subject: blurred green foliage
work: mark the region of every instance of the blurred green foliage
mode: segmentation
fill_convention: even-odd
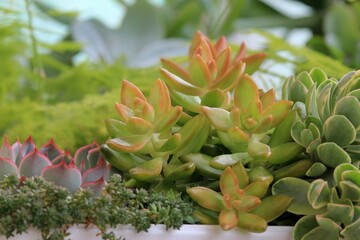
[[[163,6],[152,5],[144,0],[139,0],[128,6],[121,0],[122,6],[128,10],[120,29],[108,30],[101,24],[89,20],[86,26],[91,28],[94,35],[84,35],[89,39],[96,39],[89,45],[81,44],[73,37],[77,34],[89,34],[85,29],[75,33],[76,14],[60,12],[39,1],[30,6],[69,27],[69,32],[62,40],[54,44],[46,44],[39,39],[35,39],[36,45],[45,51],[38,53],[38,66],[34,66],[34,41],[29,41],[32,30],[30,22],[24,22],[18,19],[19,12],[6,8],[0,8],[0,80],[0,136],[6,134],[12,142],[18,137],[23,141],[29,134],[41,143],[53,137],[59,145],[74,149],[95,138],[101,143],[107,138],[103,120],[114,116],[113,104],[118,98],[122,79],[127,79],[133,82],[146,93],[155,79],[159,77],[157,61],[160,56],[178,56],[179,61],[186,52],[177,52],[177,48],[188,48],[184,41],[173,42],[174,38],[186,39],[186,43],[196,30],[200,30],[211,37],[215,38],[249,28],[284,26],[289,28],[302,27],[311,27],[320,43],[313,40],[309,43],[314,49],[320,49],[337,60],[332,59],[310,49],[291,46],[284,40],[262,31],[252,31],[257,37],[267,39],[261,48],[268,54],[271,64],[264,64],[261,69],[263,75],[258,78],[265,86],[274,85],[270,77],[276,77],[280,82],[286,78],[277,68],[272,68],[274,64],[278,64],[294,73],[311,69],[315,66],[323,68],[328,75],[338,78],[351,69],[339,62],[342,61],[351,67],[359,66],[359,2],[352,3],[325,1],[300,1],[316,10],[314,14],[304,18],[292,19],[262,1],[256,0],[196,1],[174,0],[165,1]],[[97,53],[96,61],[90,61],[74,64],[73,59],[78,53],[88,50]],[[141,32],[133,26],[141,26],[146,23],[146,28]],[[133,67],[145,65],[150,62],[154,66],[147,68]],[[330,33],[336,41],[324,41]],[[322,29],[323,16],[327,16],[327,24]],[[350,25],[350,20],[355,22],[349,29],[343,29],[345,25]],[[348,13],[346,18],[342,18],[340,12]],[[106,56],[110,56],[112,61],[106,61]],[[34,67],[38,67],[42,71],[34,71]]]

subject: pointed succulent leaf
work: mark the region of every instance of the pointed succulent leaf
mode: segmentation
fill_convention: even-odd
[[[225,95],[222,91],[218,89],[214,89],[207,92],[201,99],[201,105],[203,106],[214,107],[218,107],[222,106],[225,100]]]
[[[239,211],[238,216],[239,221],[237,226],[242,229],[246,230],[250,232],[260,233],[264,232],[267,228],[267,224],[266,220],[259,216],[251,213],[244,212],[240,212]]]
[[[52,182],[53,182],[57,185],[67,188],[70,192],[74,192],[81,186],[82,180],[80,171],[79,171],[74,162],[69,163],[71,164],[66,164],[64,160],[58,164],[45,167],[41,172],[41,176],[46,180]]]
[[[249,184],[249,178],[247,173],[242,163],[240,162],[238,162],[231,168],[232,170],[235,174],[236,175],[238,184],[241,189],[245,187]]]
[[[262,105],[263,109],[265,109],[276,102],[276,94],[274,89],[273,88],[267,91],[267,92],[260,96],[260,98]]]
[[[310,125],[308,127],[309,131],[310,130],[313,137],[313,139],[320,139],[322,137],[321,134],[321,133],[316,124],[312,123],[310,123]]]
[[[56,145],[55,141],[52,138],[51,140],[44,144],[39,150],[39,151],[48,157],[51,162],[54,158],[55,158],[62,153],[63,153],[63,151],[60,147]]]
[[[150,138],[150,135],[144,135],[146,136],[139,135],[141,136],[133,136],[121,138],[116,138],[108,140],[106,143],[109,147],[115,150],[122,151],[130,153],[131,152],[137,152],[144,148],[144,147],[148,142]]]
[[[172,61],[165,59],[162,58],[161,60],[161,64],[163,68],[185,80],[186,81],[190,82],[191,80],[191,78],[189,72],[185,70],[182,66]],[[154,102],[151,101],[153,105],[154,105]],[[154,97],[156,97],[155,95]],[[150,98],[151,100],[151,97]]]
[[[198,96],[190,96],[182,93],[173,89],[169,89],[173,102],[177,104],[182,106],[185,109],[191,112],[195,112],[196,113],[200,112],[201,102],[201,98]]]
[[[198,87],[206,89],[209,85],[211,81],[211,74],[207,64],[205,62],[203,58],[198,54],[195,54],[191,59],[189,65],[189,72],[191,76],[192,81],[192,84]]]
[[[245,64],[242,62],[238,62],[229,69],[226,73],[215,80],[210,86],[211,89],[214,89],[218,88],[224,91],[228,91],[232,89],[239,81],[243,75],[244,74]]]
[[[87,169],[95,167],[99,162],[99,161],[103,160],[103,157],[101,156],[99,147],[97,147],[90,150],[89,151],[86,160],[87,160],[86,162],[87,166],[86,167]]]
[[[111,138],[115,138],[119,136],[126,137],[133,135],[127,130],[126,125],[124,122],[118,120],[112,119],[105,119],[105,125],[109,134]]]
[[[300,137],[302,145],[306,147],[307,147],[313,142],[314,138],[314,137],[311,130],[309,129],[304,129],[301,133]]]
[[[231,59],[231,49],[230,47],[226,47],[220,54],[217,58],[216,62],[217,66],[217,70],[218,70],[217,76],[221,76],[222,75],[226,72],[230,65]]]
[[[223,196],[220,194],[211,189],[199,186],[199,187],[188,188],[186,191],[187,193],[196,203],[205,208],[213,211],[220,212],[224,207],[223,200]]]
[[[321,179],[317,179],[311,183],[307,194],[308,199],[313,208],[318,209],[326,206],[330,201],[330,190],[327,182]]]
[[[268,222],[272,221],[277,218],[281,215],[289,208],[293,201],[294,200],[290,197],[286,195],[281,194],[277,194],[277,195],[270,196],[265,198],[261,200],[261,204],[258,207],[250,212],[262,218]]]
[[[152,132],[153,126],[150,122],[138,117],[130,117],[126,125],[128,132],[135,135],[146,135]]]
[[[29,136],[24,142],[21,146],[17,155],[16,159],[16,163],[19,167],[21,161],[23,160],[21,159],[29,153],[33,151],[36,147],[36,146],[33,140],[32,136]]]
[[[142,118],[150,122],[154,121],[155,117],[155,111],[152,105],[149,103],[139,98],[135,98],[134,102],[134,106],[133,113],[135,117],[136,116]],[[129,118],[134,116],[129,115]]]
[[[297,80],[293,80],[289,85],[287,91],[288,91],[288,95],[286,99],[288,99],[294,102],[301,102],[305,103],[306,97],[307,91],[308,93],[308,88],[302,82]]]
[[[219,217],[219,224],[223,230],[227,231],[235,227],[238,223],[238,215],[236,211],[234,210],[229,210],[225,209],[221,211]]]
[[[130,175],[137,180],[147,182],[151,182],[158,181],[162,170],[163,163],[163,159],[161,158],[155,158],[153,159],[148,161],[144,163],[137,167],[133,168],[129,170]]]
[[[80,147],[75,153],[74,158],[75,164],[79,167],[82,161],[86,160],[88,156],[88,154],[90,150],[98,147],[99,145],[94,141],[93,143]]]
[[[334,115],[326,120],[323,127],[323,130],[325,138],[328,142],[333,142],[340,146],[341,147],[345,147],[349,145],[355,140],[356,136],[356,131],[353,125],[352,124],[345,116],[341,115]]]
[[[295,142],[289,142],[274,147],[270,149],[271,151],[271,155],[269,156],[268,161],[273,164],[279,164],[287,162],[293,159],[303,152],[303,147]]]
[[[20,175],[25,177],[40,176],[42,170],[46,167],[52,165],[52,164],[49,159],[35,148],[35,149],[26,155],[21,161],[19,167]]]
[[[14,175],[17,177],[20,177],[20,173],[18,168],[15,163],[11,160],[7,158],[3,157],[0,157],[0,179],[1,181],[4,180],[5,176]]]
[[[219,179],[221,174],[222,174],[222,170],[216,169],[210,166],[210,162],[212,158],[210,156],[200,153],[192,153],[181,156],[180,159],[183,162],[191,162],[195,163],[196,167],[196,171],[200,173],[201,175],[214,179]]]
[[[343,163],[351,163],[351,159],[349,155],[340,147],[335,143],[333,142],[327,142],[319,145],[317,149],[317,153],[320,160],[323,163],[327,166],[334,168]]]
[[[253,54],[247,57],[242,60],[246,65],[246,70],[245,72],[250,75],[251,75],[256,71],[257,71],[262,63],[265,59],[267,55],[264,53],[255,53],[257,54]]]
[[[170,111],[171,106],[171,102],[169,90],[164,82],[159,79],[157,79],[154,84],[150,91],[149,97],[148,99],[154,109],[155,113],[155,114],[157,118]]]
[[[103,177],[102,177],[96,181],[82,183],[81,187],[85,189],[90,189],[95,197],[100,197],[103,191],[103,189],[105,186],[105,181]]]
[[[279,194],[283,194],[288,196],[293,199],[294,199],[292,203],[288,209],[289,212],[297,214],[306,215],[313,215],[321,212],[325,209],[314,209],[311,205],[307,197],[307,192],[310,187],[310,183],[304,180],[297,178],[290,177],[286,177],[279,180],[272,186],[272,191],[273,195]]]
[[[220,181],[219,184],[221,191],[223,194],[223,195],[227,194],[234,197],[243,194],[243,192],[239,187],[239,181],[234,171],[229,167],[226,167],[220,177]]]
[[[313,85],[309,90],[308,95],[307,93],[305,105],[307,115],[312,115],[317,118],[321,118],[320,117],[318,110],[318,105],[316,97],[316,85]]]
[[[121,93],[121,97],[120,99],[122,104],[132,109],[134,108],[134,102],[136,98],[139,98],[143,100],[144,101],[146,101],[146,99],[140,89],[130,82],[126,80],[123,80],[122,83]]]
[[[246,74],[240,80],[236,88],[235,87],[234,97],[234,101],[235,105],[239,107],[241,111],[243,111],[248,108],[251,102],[255,99],[259,99],[259,95],[258,88],[254,81],[250,76]]]
[[[309,73],[309,72],[304,71],[302,72],[296,76],[296,79],[302,82],[306,87],[308,90],[313,84],[314,86],[314,82],[312,78]]]
[[[66,150],[66,151],[62,153],[52,160],[51,162],[53,165],[58,164],[63,161],[65,161],[66,164],[68,164],[73,161],[74,161],[73,157],[70,155],[69,150]]]
[[[202,106],[201,109],[201,110],[204,114],[210,121],[213,126],[217,129],[221,131],[227,131],[233,125],[230,117],[230,113],[224,109],[220,108],[214,108]]]
[[[273,104],[265,109],[264,110],[263,112],[260,120],[266,118],[271,115],[273,119],[272,124],[270,128],[276,127],[286,116],[289,112],[290,111],[293,104],[291,101],[283,100],[282,100]]]
[[[14,154],[13,150],[12,145],[9,144],[8,139],[5,135],[5,137],[4,141],[0,149],[0,157],[9,159],[13,161],[14,162],[15,162],[16,156],[14,156]]]
[[[174,126],[181,116],[182,112],[182,107],[180,106],[174,106],[176,107],[172,107],[167,113],[160,116],[154,124],[154,132],[162,132],[162,131],[170,129],[173,126],[173,124]]]
[[[131,109],[127,106],[123,104],[116,102],[115,101],[114,108],[118,116],[122,122],[126,123],[128,120],[128,118],[134,116],[134,113],[132,109]]]
[[[310,76],[317,85],[321,84],[322,82],[327,80],[328,78],[326,74],[321,68],[316,67],[314,68],[309,72]]]
[[[185,80],[168,71],[165,69],[161,68],[160,71],[167,84],[171,86],[170,87],[175,89],[175,90],[188,95],[195,96],[201,96],[203,95],[205,90],[202,89],[185,81]]]
[[[83,183],[88,182],[94,182],[98,180],[103,177],[104,179],[108,172],[108,167],[104,160],[102,159],[100,159],[96,166],[86,170],[83,174],[82,177],[83,181],[82,181]]]

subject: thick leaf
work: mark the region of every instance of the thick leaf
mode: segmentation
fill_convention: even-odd
[[[293,234],[294,240],[299,240],[303,239],[303,236],[308,233],[313,229],[319,226],[316,220],[314,215],[308,215],[303,217],[299,220],[297,222],[295,225]]]
[[[321,162],[325,164],[327,166],[334,168],[343,163],[351,163],[351,159],[349,155],[340,147],[335,143],[331,142],[327,142],[329,143],[323,143],[318,146],[317,151],[318,156]]]
[[[171,108],[171,103],[170,94],[168,89],[165,83],[159,79],[157,80],[156,80],[153,86],[150,90],[149,98],[148,99],[155,111],[156,117],[157,118],[158,118],[164,114],[169,112]]]
[[[225,210],[225,209],[221,211],[219,217],[219,224],[222,228],[222,229],[226,231],[231,229],[235,227],[238,223],[238,215],[236,211],[234,210]]]
[[[201,88],[208,88],[212,79],[211,78],[211,74],[209,69],[203,58],[198,54],[196,54],[190,59],[189,68],[189,72],[191,76],[192,81],[190,82],[194,85]]]
[[[35,148],[35,149],[26,155],[21,161],[19,167],[20,175],[25,177],[40,176],[43,169],[48,166],[52,165],[52,164],[49,159]]]
[[[160,152],[172,152],[180,145],[181,139],[181,135],[177,133],[168,138],[158,149],[155,149]]]
[[[269,222],[277,218],[285,212],[293,202],[293,199],[286,195],[279,194],[271,196],[265,198],[261,200],[261,204],[258,207],[250,212],[259,216]]]
[[[91,144],[90,144],[83,146],[76,151],[74,157],[75,164],[79,167],[80,167],[81,162],[85,161],[87,159],[89,151],[95,148],[99,147],[99,146],[95,141]]]
[[[292,109],[287,115],[283,121],[276,127],[272,135],[268,144],[271,148],[272,147],[288,142],[292,141],[291,133],[292,125],[293,125],[295,121],[299,119],[299,117],[296,111]]]
[[[249,178],[247,173],[246,170],[241,162],[239,162],[236,164],[231,168],[235,174],[236,175],[239,187],[242,188],[246,187],[249,183]]]
[[[15,160],[16,156],[14,156],[14,154],[12,146],[9,144],[8,139],[5,135],[5,137],[4,141],[0,149],[0,157],[9,159],[13,161],[15,164]]]
[[[210,162],[210,166],[214,167],[214,168],[222,170],[226,168],[228,166],[232,166],[236,164],[239,161],[246,163],[249,159],[250,158],[248,153],[246,152],[247,153],[240,152],[242,153],[226,154],[219,155],[213,158]]]
[[[355,140],[356,136],[356,131],[353,125],[345,116],[341,115],[334,115],[326,120],[323,127],[323,130],[326,141],[335,143],[341,147],[345,147],[349,145]]]
[[[123,80],[122,83],[121,94],[120,98],[121,100],[121,104],[122,104],[132,109],[134,108],[134,102],[136,98],[138,98],[144,101],[146,101],[146,99],[145,97],[139,88],[132,83],[126,80]]]
[[[102,177],[96,181],[90,182],[86,182],[81,185],[82,188],[86,189],[90,189],[95,197],[100,197],[102,193],[106,183],[103,177]]]
[[[234,97],[234,101],[235,105],[239,107],[241,111],[243,111],[247,110],[250,104],[250,103],[254,101],[254,99],[259,99],[259,95],[258,88],[253,79],[248,75],[244,75],[240,80],[236,88],[235,87]]]
[[[188,71],[185,70],[182,66],[175,62],[171,61],[167,59],[162,58],[161,61],[162,67],[170,72],[178,76],[186,81],[190,82],[191,81],[191,77]],[[151,103],[154,104],[154,102]],[[156,97],[155,95],[154,97]],[[151,97],[151,94],[150,95]]]
[[[41,172],[41,176],[46,180],[52,182],[53,182],[57,185],[67,188],[70,192],[74,192],[81,186],[82,180],[80,171],[79,171],[74,162],[67,164],[63,161],[62,162],[56,165],[48,166],[44,168]]]
[[[172,164],[174,163],[169,164],[165,167],[164,167],[163,171],[167,181],[171,181],[183,179],[187,179],[188,178],[192,175],[196,168],[196,166],[194,162],[186,162],[188,163],[178,164]]]
[[[232,128],[233,124],[230,117],[230,113],[224,109],[220,108],[212,108],[203,106],[202,105],[201,110],[204,114],[210,121],[213,126],[217,129],[221,131],[227,131],[231,126]]]
[[[304,180],[298,178],[286,177],[278,181],[273,185],[272,190],[273,195],[279,194],[283,194],[288,196],[293,199],[294,199],[291,205],[287,211],[297,214],[304,215],[311,215],[320,213],[325,209],[314,209],[310,204],[307,197],[307,193],[310,187],[310,183]]]
[[[21,161],[24,156],[33,151],[36,147],[36,146],[33,140],[32,136],[29,136],[24,142],[21,146],[18,153],[16,157],[16,163],[19,167]]]
[[[264,232],[267,228],[267,221],[262,218],[256,215],[251,213],[241,212],[242,213],[238,213],[238,220],[239,218],[238,227],[245,230],[246,230],[250,232],[260,233]]]
[[[297,157],[301,153],[303,152],[304,148],[300,145],[294,142],[288,142],[290,143],[285,143],[271,148],[271,154],[269,158],[268,159],[269,162],[273,164],[278,164],[285,163]]]
[[[220,107],[224,104],[225,98],[225,93],[219,89],[215,89],[206,93],[201,99],[201,105],[211,107]]]
[[[135,152],[139,151],[144,148],[144,147],[148,142],[150,138],[150,136],[128,136],[130,137],[120,138],[116,138],[108,140],[106,143],[109,147],[115,150],[122,151],[130,153],[131,152]]]
[[[251,183],[244,188],[243,188],[245,195],[250,196],[254,196],[260,199],[264,197],[268,190],[269,185],[267,182],[263,181],[256,181]]]
[[[107,176],[108,172],[108,167],[104,160],[101,159],[95,167],[89,169],[84,172],[82,177],[83,179],[82,183],[89,182],[93,182],[97,181],[102,178],[104,178]]]
[[[231,197],[235,197],[239,196],[243,194],[243,192],[239,187],[239,182],[237,177],[234,171],[229,167],[225,168],[220,177],[220,179],[219,186],[224,196],[227,195],[228,195]]]
[[[279,169],[272,172],[275,181],[285,177],[296,177],[301,178],[305,176],[309,171],[309,169],[313,167],[316,163],[315,164],[312,160],[306,159],[301,159]],[[326,171],[326,166],[325,169]]]
[[[245,64],[241,62],[238,62],[229,69],[225,74],[218,78],[211,84],[210,89],[214,89],[218,88],[226,92],[227,91],[231,90],[239,81],[243,75],[245,67]]]
[[[153,128],[153,126],[150,122],[138,117],[130,117],[126,125],[128,131],[133,134],[136,135],[147,135],[152,132]]]
[[[321,179],[317,179],[311,183],[307,194],[308,198],[309,201],[313,208],[318,209],[327,206],[327,205],[330,201],[330,190],[327,182]]]
[[[268,145],[256,140],[251,140],[249,143],[248,148],[248,152],[251,157],[264,160],[268,158],[272,153],[269,146]]]
[[[315,162],[308,170],[306,173],[306,176],[313,177],[318,177],[325,173],[325,172],[327,168],[325,165],[320,162]]]
[[[219,212],[224,208],[223,201],[223,196],[220,194],[208,188],[202,187],[192,187],[194,188],[189,188],[186,190],[188,195],[197,203],[201,206],[207,209],[214,211]]]
[[[357,129],[360,125],[360,103],[358,99],[356,97],[352,96],[347,96],[342,98],[336,103],[334,111],[334,114],[339,115],[344,115],[351,122],[355,129]]]
[[[176,106],[171,108],[170,109],[168,112],[164,113],[160,116],[158,118],[154,123],[154,132],[159,133],[166,130],[170,129],[173,125],[175,125],[177,121],[178,121],[182,114],[182,107],[180,106]]]
[[[20,173],[17,166],[16,165],[13,161],[7,158],[0,157],[0,179],[1,181],[4,180],[5,176],[16,175],[14,176],[20,177]]]
[[[345,179],[342,178],[342,174],[347,171],[358,171],[358,169],[353,165],[349,163],[345,163],[336,167],[333,174],[336,182],[337,184],[341,183],[339,182]]]
[[[55,158],[62,153],[63,153],[63,150],[58,147],[53,139],[51,139],[51,140],[44,144],[39,150],[39,151],[48,157],[51,162],[54,158]]]
[[[196,166],[196,171],[200,173],[201,175],[214,179],[219,179],[222,172],[222,170],[216,169],[210,166],[211,157],[207,155],[199,153],[193,153],[191,154],[187,154],[180,157],[180,160],[184,162],[194,162]]]
[[[155,182],[159,180],[162,169],[163,163],[163,159],[161,158],[155,158],[153,159],[148,161],[136,167],[129,170],[130,175],[136,179],[136,180],[148,182]]]

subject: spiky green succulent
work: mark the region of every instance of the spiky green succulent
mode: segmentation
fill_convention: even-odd
[[[105,181],[108,177],[110,172],[110,167],[103,158],[100,153],[99,146],[96,142],[82,147],[78,149],[73,158],[68,151],[62,151],[52,139],[38,149],[31,136],[22,143],[19,140],[11,145],[8,141],[6,137],[0,151],[0,179],[2,179],[7,175],[14,175],[18,177],[25,177],[42,176],[45,180],[53,182],[58,185],[66,188],[72,192],[76,191],[79,187],[86,187],[92,189],[95,194],[99,193],[104,185]]]

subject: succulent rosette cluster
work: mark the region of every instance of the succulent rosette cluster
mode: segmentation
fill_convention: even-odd
[[[108,177],[110,172],[110,167],[101,155],[99,146],[96,142],[82,147],[78,149],[73,158],[68,151],[64,151],[55,144],[54,140],[50,140],[39,148],[36,145],[31,136],[22,143],[19,140],[11,145],[6,137],[0,151],[0,179],[2,179],[7,175],[15,175],[18,177],[26,177],[41,176],[48,181],[53,182],[57,185],[67,188],[70,192],[74,192],[80,187],[93,189],[94,194],[98,194],[104,185],[105,181]]]

